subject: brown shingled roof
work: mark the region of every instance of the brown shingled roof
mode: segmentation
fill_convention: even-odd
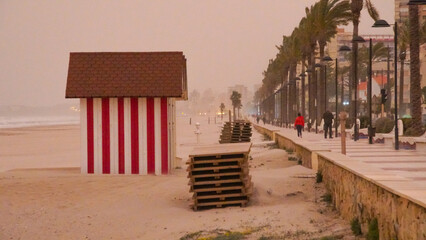
[[[70,57],[66,90],[66,98],[107,97],[168,97],[187,98],[186,59],[182,52],[95,52],[91,53],[87,52],[70,53]]]

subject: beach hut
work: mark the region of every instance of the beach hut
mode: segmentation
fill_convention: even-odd
[[[176,132],[175,128],[176,112],[175,104],[176,100],[187,100],[187,90],[186,59],[182,52],[78,52],[70,54],[66,91],[66,98],[80,98],[81,138],[81,172],[89,174],[166,174],[173,168],[176,152]]]

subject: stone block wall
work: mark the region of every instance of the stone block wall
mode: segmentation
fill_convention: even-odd
[[[302,166],[313,169],[312,168],[312,152],[303,147],[299,145],[296,145],[296,151],[297,155],[301,158],[302,162]]]
[[[376,184],[340,166],[334,162],[320,155],[318,159],[318,170],[323,174],[323,181],[327,189],[332,196],[334,206],[340,212],[341,216],[350,221],[354,218],[358,218],[361,224],[363,233],[368,232],[368,222],[377,217],[380,235],[380,239],[392,239],[407,240],[426,239],[426,209],[408,199],[395,194]]]
[[[274,132],[268,129],[258,125],[254,124],[253,125],[253,126],[260,134],[267,135],[271,140],[274,139]]]

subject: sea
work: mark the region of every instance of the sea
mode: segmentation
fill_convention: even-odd
[[[42,107],[14,106],[0,106],[0,128],[15,128],[37,126],[66,125],[73,124],[79,124],[80,121],[78,105],[73,102],[70,103],[52,106]]]
[[[23,116],[5,117],[0,116],[0,128],[18,128],[22,127],[41,126],[63,125],[78,124],[81,122],[79,116]]]

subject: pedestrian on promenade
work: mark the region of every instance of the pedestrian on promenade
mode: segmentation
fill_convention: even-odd
[[[262,121],[263,119],[263,123],[265,126],[266,121],[266,117],[264,115],[263,117]]]
[[[259,124],[260,118],[258,114],[256,119],[257,123],[258,124]]]
[[[304,127],[304,120],[303,115],[302,117],[300,113],[298,113],[298,117],[295,120],[295,121],[294,125],[297,130],[297,133],[298,137],[302,138],[302,130]]]
[[[327,137],[327,132],[329,132],[329,138],[332,139],[332,124],[334,117],[332,113],[328,110],[323,114],[324,126],[324,134],[325,140]]]

